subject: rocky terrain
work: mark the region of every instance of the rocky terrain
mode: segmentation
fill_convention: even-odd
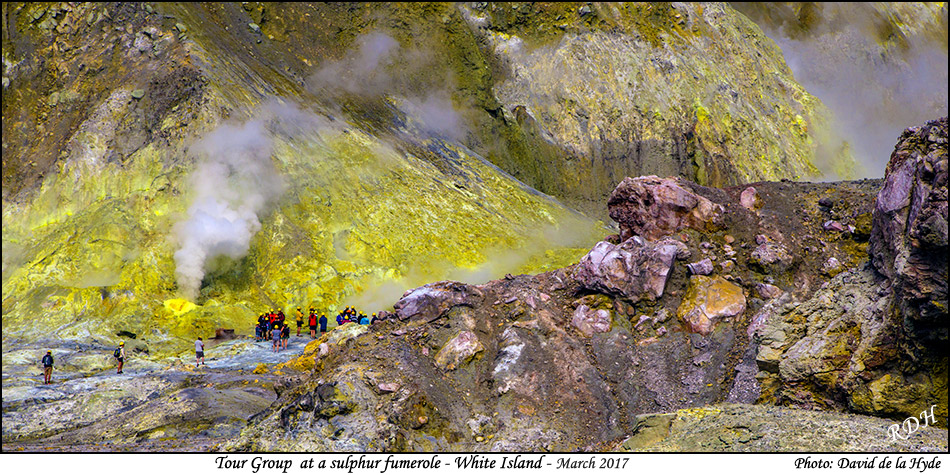
[[[864,413],[901,421],[931,407],[946,408],[947,357],[942,347],[927,346],[901,316],[896,285],[872,266],[867,243],[882,235],[900,241],[913,227],[882,226],[882,203],[889,199],[920,210],[916,222],[946,221],[939,191],[945,182],[947,120],[943,119],[907,131],[893,154],[891,164],[913,160],[913,169],[936,170],[894,191],[895,176],[890,172],[885,180],[823,184],[761,183],[729,189],[705,188],[680,180],[645,177],[624,180],[610,197],[610,214],[619,221],[621,234],[597,244],[577,265],[544,274],[515,276],[474,286],[445,280],[408,291],[394,306],[395,316],[339,347],[315,356],[314,373],[251,423],[229,450],[295,450],[554,451],[603,449],[648,423],[639,415],[703,407],[695,418],[716,429],[702,414],[715,415],[745,428],[754,444],[734,446],[687,423],[669,425],[655,446],[638,441],[632,447],[662,450],[802,450],[815,426],[853,425],[837,417],[711,407],[722,402],[777,404],[803,408]],[[946,450],[944,429],[898,446],[888,445],[884,420],[862,419],[860,434],[828,441],[825,450],[917,450]],[[947,245],[938,235],[934,243],[913,240],[912,250]],[[939,289],[927,294],[934,306],[947,305]],[[935,409],[935,425],[946,428],[946,409]],[[945,284],[946,272],[938,267],[927,276]],[[876,424],[879,436],[871,445],[860,445],[861,438],[874,433]],[[920,194],[933,200],[911,200]]]
[[[906,124],[883,178],[814,183],[823,176],[860,177],[850,145],[830,140],[830,110],[795,79],[781,48],[765,33],[792,16],[807,24],[813,8],[796,4],[773,11],[722,4],[503,3],[409,4],[211,3],[3,3],[3,451],[408,450],[811,450],[799,436],[818,425],[859,427],[864,436],[936,405],[937,427],[895,444],[834,436],[826,450],[946,450],[947,393],[946,204],[946,120]],[[260,311],[314,307],[331,318],[347,304],[388,317],[370,326],[342,325],[317,341],[294,338],[289,352],[274,353],[247,338]],[[877,5],[875,25],[886,62],[895,61],[912,22],[946,32],[946,9]],[[212,341],[208,366],[192,367],[192,341],[226,329],[240,337]],[[38,362],[47,349],[57,358],[53,385],[40,385]],[[132,357],[124,374],[114,375],[110,350],[124,340]],[[876,50],[863,42],[848,58]],[[875,152],[887,158],[895,138]]]

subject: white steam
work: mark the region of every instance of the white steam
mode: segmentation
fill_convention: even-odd
[[[452,84],[451,78],[434,77],[432,72],[442,70],[433,56],[420,49],[402,48],[396,40],[383,33],[375,32],[359,37],[348,55],[338,60],[326,62],[316,69],[308,81],[308,89],[317,94],[338,101],[343,93],[365,98],[388,97],[409,120],[410,126],[434,138],[459,141],[464,138],[468,131],[462,116],[453,104],[449,90],[443,86]]]
[[[180,292],[191,301],[197,297],[209,261],[219,255],[237,259],[246,255],[252,238],[261,227],[259,216],[282,192],[283,185],[271,159],[272,141],[262,121],[258,120],[241,125],[224,125],[209,134],[191,148],[200,157],[196,168],[190,177],[190,184],[195,195],[186,220],[176,224],[174,232],[180,247],[174,256],[176,264],[176,277]]]
[[[935,41],[932,36],[940,36],[939,32],[920,33],[902,32],[903,43],[882,45],[879,30],[880,15],[868,4],[825,3],[820,11],[822,22],[806,34],[794,34],[794,25],[764,26],[765,31],[780,47],[797,81],[826,105],[835,114],[831,141],[840,142],[821,144],[832,151],[840,149],[841,141],[849,143],[854,158],[865,170],[857,170],[859,177],[881,177],[896,141],[904,129],[947,115],[948,85],[948,58],[945,42]],[[944,21],[942,34],[945,39],[947,33]]]
[[[353,94],[365,96],[383,94],[391,89],[392,78],[389,71],[399,49],[399,43],[390,36],[379,33],[370,33],[359,38],[356,42],[356,51],[341,60],[331,61],[323,65],[315,71],[311,78],[311,83],[317,87],[340,90]]]

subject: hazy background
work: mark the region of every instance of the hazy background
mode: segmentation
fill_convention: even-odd
[[[947,10],[945,4],[933,3],[758,3],[754,4],[734,3],[733,6],[756,22],[780,47],[797,81],[826,104],[834,114],[833,129],[822,144],[818,162],[829,162],[844,148],[849,148],[862,169],[856,170],[856,177],[882,177],[894,146],[903,130],[947,115],[948,87]],[[816,163],[824,170],[831,169],[828,163]],[[840,178],[833,175],[825,177],[830,180]]]

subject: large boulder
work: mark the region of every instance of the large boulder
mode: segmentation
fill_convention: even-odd
[[[438,318],[442,316],[450,309],[455,306],[464,305],[472,306],[471,299],[478,296],[478,289],[456,282],[444,281],[430,284],[408,291],[394,305],[397,317],[401,320],[414,320],[414,317],[421,316],[421,318]]]
[[[875,268],[892,280],[904,319],[905,330],[917,340],[945,345],[948,339],[947,298],[948,202],[947,186],[948,174],[947,137],[948,119],[944,117],[919,127],[908,128],[901,136],[887,166],[885,183],[876,200],[870,242],[870,253]]]
[[[688,257],[689,251],[683,243],[672,239],[666,239],[656,242],[647,242],[639,236],[634,236],[617,245],[604,241],[600,242],[586,255],[582,258],[573,277],[586,289],[622,297],[632,302],[636,302],[642,299],[654,300],[662,296],[674,259]]]
[[[718,219],[723,210],[722,206],[711,201],[688,190],[684,182],[675,178],[660,178],[656,176],[644,176],[635,178],[627,177],[615,188],[608,201],[609,216],[619,224],[621,240],[625,240],[633,236],[641,236],[649,240],[654,240],[673,233],[687,227],[702,230]]]

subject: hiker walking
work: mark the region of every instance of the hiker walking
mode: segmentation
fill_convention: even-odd
[[[51,378],[54,361],[53,357],[50,349],[42,359],[42,362],[44,370],[44,384],[51,384]]]
[[[328,321],[325,314],[322,314],[319,321],[320,323],[320,330],[322,336],[327,331],[327,327]]]
[[[195,341],[196,361],[196,368],[199,368],[199,363],[204,366],[204,344],[202,338],[198,337],[199,338]]]
[[[123,373],[122,369],[124,364],[125,356],[125,345],[122,341],[119,346],[115,349],[114,353],[114,357],[118,363],[117,374],[121,374]]]

